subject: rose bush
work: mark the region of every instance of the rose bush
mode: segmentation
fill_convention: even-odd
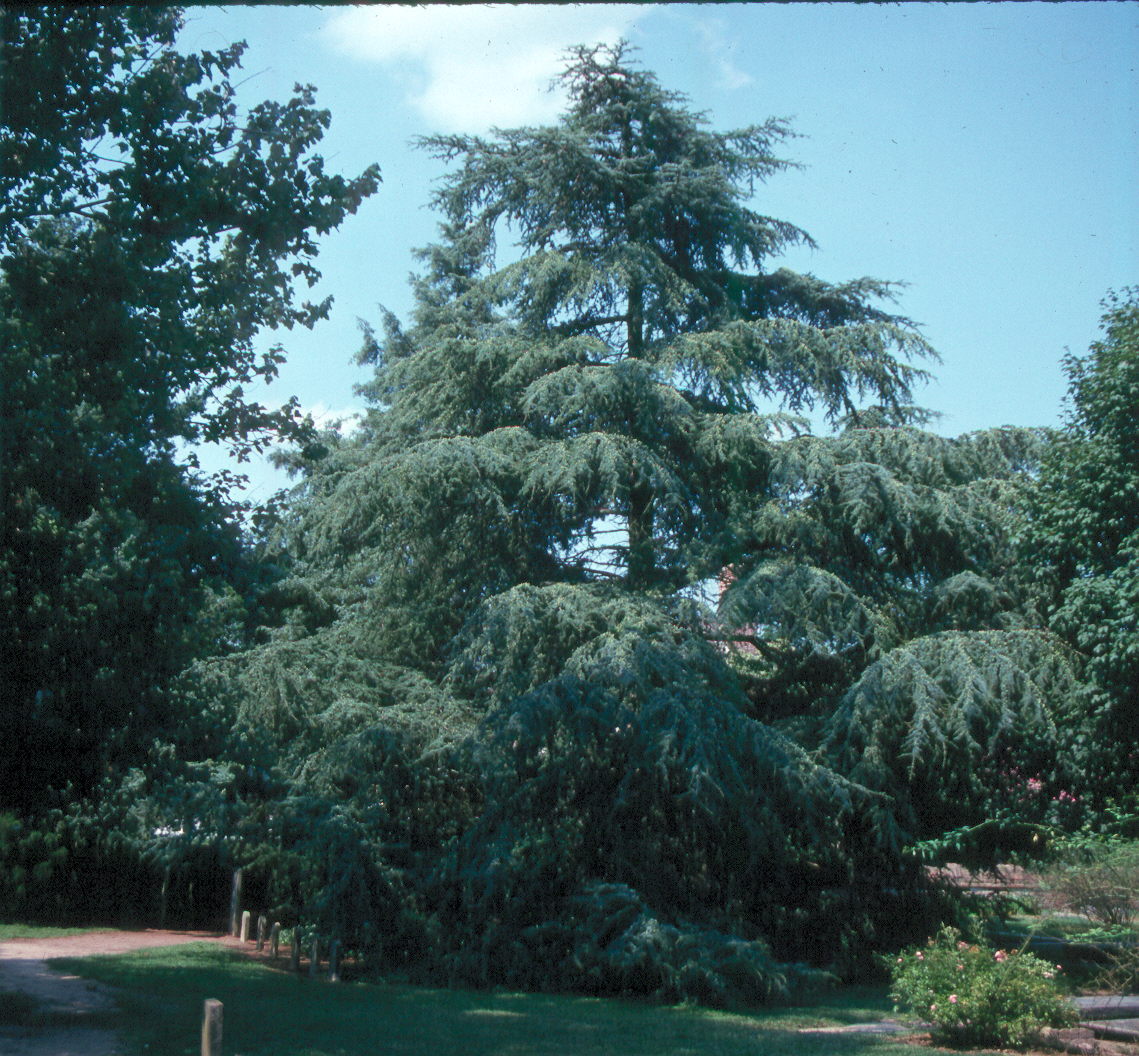
[[[1059,984],[1060,968],[1022,951],[997,950],[965,941],[955,929],[943,928],[926,946],[900,954],[892,965],[892,997],[898,1010],[905,1010],[931,1024],[934,1039],[965,1047],[988,1046],[1015,1047],[1024,1045],[1048,1026],[1058,1027],[1074,1023],[1078,1015]]]

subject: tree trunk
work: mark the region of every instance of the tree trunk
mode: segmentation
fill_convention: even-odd
[[[630,490],[628,522],[628,557],[627,584],[630,589],[639,590],[650,586],[654,577],[655,565],[655,544],[652,528],[652,513],[653,495],[650,488],[642,484],[633,486]]]
[[[230,910],[230,935],[235,936],[239,935],[241,914],[240,909],[243,870],[239,868],[234,870],[232,884]]]

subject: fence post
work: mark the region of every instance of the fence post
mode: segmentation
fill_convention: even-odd
[[[240,931],[240,940],[243,944],[249,940],[249,935],[251,916],[249,909],[242,912]]]
[[[268,925],[267,918],[264,914],[258,916],[257,928],[256,950],[259,952],[263,951]]]
[[[280,932],[281,926],[279,922],[274,922],[270,934],[270,947],[271,957],[275,960],[279,955],[279,950]]]
[[[320,941],[318,936],[314,933],[312,937],[311,948],[310,967],[309,971],[310,977],[315,978],[319,972],[320,950]]]
[[[219,999],[206,999],[204,1003],[201,1036],[201,1056],[221,1056],[222,1050],[223,1004]]]

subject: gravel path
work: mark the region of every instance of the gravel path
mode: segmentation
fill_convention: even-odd
[[[0,990],[18,991],[33,997],[49,1018],[45,1025],[18,1027],[0,1025],[0,1050],[7,1056],[124,1056],[116,1033],[102,1026],[84,1024],[84,1020],[115,1012],[116,1006],[112,991],[96,982],[50,970],[44,962],[55,957],[78,957],[129,952],[134,950],[204,941],[226,942],[215,933],[152,931],[110,931],[41,939],[14,939],[0,943]]]

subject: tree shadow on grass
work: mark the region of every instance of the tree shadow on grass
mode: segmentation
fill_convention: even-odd
[[[225,1050],[256,1056],[367,1056],[379,1050],[393,1056],[724,1056],[841,1056],[876,1053],[903,1056],[927,1051],[876,1035],[800,1033],[796,1022],[812,1010],[763,1011],[755,1014],[722,1013],[593,997],[448,990],[379,983],[339,983],[265,970],[265,966],[216,947],[183,947],[52,963],[118,988],[123,1015],[117,1025],[138,1047],[158,1056],[183,1052],[199,1033],[203,1000],[215,997],[224,1003]],[[857,1001],[847,1015],[865,1017],[868,1011]],[[825,1007],[815,1010],[815,1017],[836,1021]]]

